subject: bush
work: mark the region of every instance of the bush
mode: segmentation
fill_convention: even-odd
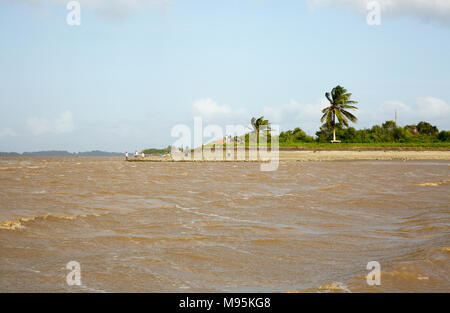
[[[431,136],[436,135],[440,132],[439,131],[437,127],[430,124],[431,123],[424,122],[420,122],[417,126],[417,131],[421,134],[427,135]]]
[[[447,142],[450,141],[450,131],[441,131],[438,135],[438,139],[441,141]]]
[[[313,137],[309,136],[300,128],[296,128],[292,131],[293,130],[284,131],[286,132],[281,132],[279,136],[279,142],[281,143],[285,143],[306,142],[312,142],[314,141]]]
[[[407,143],[415,144],[440,142],[450,142],[450,131],[442,131],[439,133],[437,127],[427,122],[420,122],[417,126],[413,125],[407,125],[403,127],[398,127],[394,121],[387,121],[380,125],[375,125],[369,129],[362,129],[358,130],[352,127],[345,127],[339,123],[336,123],[336,138],[343,143]],[[280,133],[279,138],[279,144],[292,144],[292,145],[311,142],[323,143],[327,143],[331,141],[333,136],[332,131],[332,126],[324,123],[316,133],[316,138],[309,136],[300,128],[296,128],[293,130],[288,130]],[[248,144],[248,134],[246,134],[246,141]]]

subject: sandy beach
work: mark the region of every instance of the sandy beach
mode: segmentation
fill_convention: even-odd
[[[450,151],[280,151],[280,160],[285,161],[342,161],[365,160],[450,160]]]
[[[279,151],[279,161],[298,161],[302,162],[311,161],[346,161],[369,160],[439,160],[450,160],[450,151],[441,150],[429,151],[414,151],[386,150],[382,151],[346,150],[302,150],[298,151]],[[179,161],[169,157],[149,156],[142,158],[130,158],[129,161],[134,162],[188,162],[192,161],[199,162],[248,162],[248,154],[246,160],[226,160],[216,160],[213,158],[211,153],[205,152],[203,153],[204,160],[191,160],[187,159]]]

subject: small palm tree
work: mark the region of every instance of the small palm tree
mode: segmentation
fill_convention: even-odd
[[[252,131],[256,134],[257,146],[257,156],[258,160],[260,159],[259,148],[260,139],[259,135],[261,130],[264,132],[262,133],[266,135],[270,134],[271,128],[270,129],[270,124],[268,120],[264,120],[263,116],[257,119],[254,116],[251,120]],[[249,144],[250,142],[250,137],[249,139]]]
[[[335,128],[336,130],[336,117],[341,124],[347,127],[348,125],[348,120],[356,123],[358,118],[348,111],[348,109],[357,110],[357,107],[352,105],[358,103],[357,101],[349,100],[352,94],[346,92],[348,91],[339,85],[332,89],[331,94],[327,92],[325,95],[329,102],[330,102],[330,106],[323,109],[322,111],[323,115],[321,119],[322,124],[325,119],[327,124],[332,126],[333,130],[333,138],[332,142],[337,142],[336,139]]]
[[[251,125],[253,129],[253,130],[257,135],[259,138],[259,134],[261,127],[262,126],[266,126],[265,129],[266,131],[270,131],[270,124],[268,120],[264,120],[264,118],[262,115],[261,117],[257,119],[254,116],[251,120]]]
[[[269,121],[268,120],[264,120],[264,118],[262,115],[261,117],[257,119],[254,116],[251,120],[251,124],[253,132],[256,134],[257,140],[257,146],[259,146],[259,139],[260,131],[263,130],[265,135],[269,134],[271,130]]]

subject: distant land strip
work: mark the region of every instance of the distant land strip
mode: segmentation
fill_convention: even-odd
[[[37,156],[46,157],[74,157],[81,156],[92,157],[96,156],[100,157],[113,156],[123,156],[123,153],[113,152],[108,152],[96,150],[92,151],[86,152],[71,153],[67,151],[61,151],[50,151],[25,152],[21,154],[16,152],[0,152],[0,157],[33,157]]]

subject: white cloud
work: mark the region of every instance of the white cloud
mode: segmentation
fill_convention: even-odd
[[[45,119],[47,118],[33,117],[29,117],[27,120],[27,126],[30,131],[35,135],[39,135],[47,133],[59,134],[64,133],[72,132],[74,128],[72,114],[70,111],[64,111],[60,116],[53,120]]]
[[[390,16],[412,16],[424,20],[438,20],[450,23],[450,0],[377,0],[381,7],[383,12]],[[162,10],[169,8],[175,0],[78,0],[81,5],[81,9],[88,9],[93,10],[108,16],[123,16],[147,8]],[[367,14],[367,3],[375,0],[304,0],[309,3],[311,7],[322,7],[327,6],[340,7],[344,6],[355,10],[359,13],[363,14]],[[39,7],[45,7],[66,5],[69,0],[61,3],[61,0],[22,0],[20,1],[30,5],[34,8]],[[18,2],[18,0],[0,0],[0,2]]]
[[[222,105],[222,106],[218,104],[214,101],[211,99],[207,98],[205,99],[201,99],[194,102],[193,105],[194,111],[199,114],[203,117],[209,117],[217,115],[227,115],[231,113],[232,111],[230,106],[226,105]]]
[[[55,120],[54,129],[55,133],[64,133],[73,131],[74,128],[72,114],[70,111],[65,111]]]
[[[166,9],[170,4],[170,0],[79,0],[82,7],[85,7],[106,13],[125,14],[147,8],[148,7],[159,9]]]
[[[327,105],[326,100],[322,99],[313,104],[301,104],[294,100],[292,100],[287,104],[276,107],[271,107],[265,106],[263,111],[265,116],[271,118],[274,122],[279,123],[286,122],[305,121],[313,119],[320,119],[321,115],[321,110]]]
[[[409,16],[421,19],[422,20],[437,20],[450,23],[450,0],[377,0],[381,7],[382,12],[389,16]],[[342,6],[354,9],[361,13],[366,14],[367,12],[367,4],[374,0],[307,0],[311,6],[315,7],[328,6]]]
[[[216,123],[226,125],[234,125],[241,124],[250,126],[250,121],[251,117],[258,117],[263,116],[273,124],[279,125],[281,130],[286,130],[291,128],[300,127],[313,136],[320,126],[321,111],[328,103],[325,99],[321,99],[312,104],[301,104],[293,100],[286,104],[278,106],[264,106],[261,111],[250,114],[246,108],[234,108],[228,105],[221,105],[209,98],[196,100],[193,104],[193,111],[196,116],[201,116],[206,123]]]
[[[396,100],[387,101],[374,111],[370,112],[364,112],[365,117],[369,119],[369,114],[377,119],[377,123],[380,123],[386,120],[393,120],[394,118],[395,111],[397,111],[398,121],[399,125],[412,124],[422,121],[426,121],[431,123],[436,124],[442,128],[448,128],[450,121],[450,104],[441,99],[429,96],[425,97],[417,98],[414,103],[410,104]]]
[[[171,0],[78,0],[81,8],[82,14],[84,9],[93,10],[108,16],[121,16],[147,8],[151,8],[163,10],[169,7],[171,3]],[[65,1],[57,0],[22,0],[20,1],[29,5],[34,9],[41,8],[49,9],[47,8],[58,6],[65,8],[69,0]],[[0,2],[18,2],[17,0],[0,0]]]
[[[233,108],[228,105],[220,105],[212,99],[208,98],[203,98],[205,99],[200,99],[194,102],[193,105],[194,114],[203,118],[210,121],[223,122],[227,121],[231,123],[235,123],[242,122],[243,119],[247,119],[249,115],[245,108]]]
[[[450,105],[443,100],[437,98],[431,97],[425,97],[417,99],[417,103],[418,113],[422,116],[429,118],[450,118]]]
[[[322,115],[321,110],[329,103],[324,99],[319,99],[316,103],[310,104],[301,104],[294,100],[292,100],[287,104],[275,107],[264,106],[263,115],[272,123],[279,124],[281,130],[291,129],[296,127],[300,127],[310,135],[314,135],[320,126],[320,119]]]
[[[16,132],[10,128],[4,128],[0,130],[0,138],[5,137],[10,137],[17,136]]]
[[[370,127],[376,124],[381,124],[387,120],[394,120],[395,116],[395,111],[397,111],[398,121],[399,125],[415,124],[421,121],[426,121],[438,126],[441,130],[450,128],[450,104],[443,100],[430,96],[418,98],[412,103],[406,103],[402,101],[394,100],[386,101],[376,108],[366,108],[363,103],[358,104],[358,109],[355,113],[359,120],[357,124],[351,124],[352,127],[359,128]],[[281,130],[292,129],[296,127],[300,127],[310,135],[314,135],[321,125],[320,119],[322,115],[321,110],[330,104],[325,99],[321,99],[311,104],[302,104],[292,99],[288,104],[275,107],[264,107],[263,111],[263,115],[273,123],[280,125]]]

